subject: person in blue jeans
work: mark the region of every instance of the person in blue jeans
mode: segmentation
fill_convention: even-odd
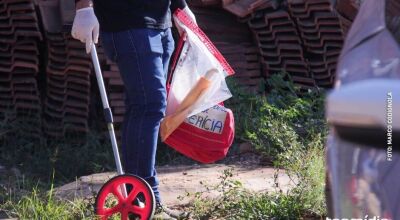
[[[195,23],[195,17],[183,0],[94,0],[76,0],[77,9],[71,33],[73,37],[86,44],[86,50],[89,54],[92,43],[97,43],[100,34],[103,48],[108,58],[117,63],[125,87],[126,99],[126,111],[122,131],[122,161],[125,172],[137,175],[146,180],[153,189],[157,203],[155,219],[173,219],[182,217],[182,213],[171,210],[162,205],[158,188],[159,184],[155,167],[155,160],[160,122],[164,116],[166,105],[166,82],[167,72],[171,55],[174,49],[174,42],[171,32],[172,21],[171,14],[179,8],[187,12]],[[182,29],[177,27],[180,33]]]

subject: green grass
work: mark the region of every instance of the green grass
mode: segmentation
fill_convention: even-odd
[[[38,138],[32,137],[21,131],[31,125],[24,122],[24,118],[17,118],[11,113],[6,112],[0,114],[0,165],[5,167],[4,171],[0,169],[0,210],[5,210],[9,215],[23,219],[95,219],[93,211],[94,200],[87,200],[61,201],[55,197],[52,190],[54,186],[58,186],[73,181],[80,176],[109,171],[115,171],[115,164],[111,146],[106,130],[105,123],[98,122],[88,134],[71,134],[71,137],[50,140],[43,137]],[[182,161],[187,163],[191,160],[184,160],[183,157],[165,145],[161,144],[157,164],[165,164],[171,162],[178,163]]]
[[[236,135],[237,141],[249,142],[260,152],[268,157],[275,158],[282,152],[307,146],[314,136],[320,134],[324,136],[327,132],[326,123],[324,117],[324,110],[323,106],[324,100],[324,91],[316,88],[312,90],[302,91],[291,83],[284,80],[285,74],[278,74],[271,77],[267,82],[270,89],[267,96],[256,96],[245,92],[239,89],[235,86],[230,86],[230,88],[236,88],[232,91],[235,98],[227,102],[227,106],[234,110],[236,123]]]
[[[232,171],[226,170],[221,176],[221,182],[217,185],[210,188],[222,192],[222,197],[215,199],[206,198],[202,193],[187,196],[194,198],[193,203],[187,207],[193,214],[195,219],[252,219],[256,220],[263,219],[323,219],[326,214],[326,205],[324,195],[324,177],[325,179],[324,155],[321,143],[321,139],[316,139],[309,144],[311,144],[307,150],[293,150],[289,153],[285,153],[276,163],[279,167],[284,166],[287,174],[293,179],[294,187],[286,192],[281,190],[276,180],[276,188],[275,192],[265,193],[255,193],[245,190],[240,182],[234,181],[230,179]]]
[[[193,195],[195,199],[188,209],[192,212],[194,219],[320,219],[326,214],[324,194],[324,142],[327,132],[323,111],[324,91],[317,89],[303,91],[284,80],[285,75],[275,75],[266,84],[269,89],[267,97],[245,93],[232,84],[231,86],[234,97],[225,104],[235,112],[236,128],[236,143],[250,142],[263,157],[271,159],[277,169],[284,169],[293,180],[295,187],[284,193],[278,184],[274,193],[253,193],[245,190],[240,182],[231,180],[232,171],[228,170],[221,174],[220,184],[211,187],[221,192],[223,197],[215,199],[206,199],[200,192]],[[93,200],[79,200],[69,201],[57,199],[53,192],[53,184],[59,184],[73,180],[78,176],[99,172],[114,170],[114,163],[108,139],[105,133],[91,132],[85,136],[85,142],[73,143],[68,140],[51,141],[45,140],[31,140],[18,133],[20,123],[12,124],[6,117],[0,124],[1,164],[19,168],[23,174],[12,173],[0,176],[0,209],[5,210],[13,216],[22,219],[94,219]],[[161,144],[161,149],[158,154],[159,165],[171,161],[175,163],[186,162],[180,155]],[[29,172],[29,176],[23,175]]]
[[[3,209],[8,210],[11,215],[19,218],[20,219],[58,219],[62,220],[71,219],[88,219],[87,215],[93,215],[90,212],[91,209],[88,209],[88,204],[82,200],[66,201],[61,201],[54,198],[52,190],[47,193],[42,193],[37,189],[33,189],[32,193],[22,197],[18,202],[8,201],[4,204],[0,206]]]
[[[77,199],[73,201],[61,200],[57,198],[54,192],[54,186],[52,183],[48,184],[39,180],[35,182],[32,178],[28,178],[21,174],[11,172],[5,174],[2,178],[0,192],[0,210],[6,211],[7,214],[12,217],[16,217],[22,220],[25,219],[62,219],[60,220],[69,219],[93,219],[94,213],[93,215],[92,201],[89,200]]]
[[[224,195],[220,198],[214,199],[204,198],[201,193],[192,195],[195,199],[189,208],[197,219],[322,219],[326,214],[326,205],[324,195],[325,174],[324,153],[324,143],[327,132],[327,128],[323,112],[324,91],[317,89],[302,91],[283,79],[286,75],[275,75],[267,82],[270,89],[268,97],[247,94],[239,89],[233,89],[234,98],[227,106],[232,108],[235,113],[237,137],[237,141],[250,142],[262,155],[273,160],[275,166],[279,171],[283,167],[295,186],[285,193],[277,183],[276,192],[270,193],[260,193],[254,194],[243,189],[240,182],[230,180],[231,173],[227,171],[221,175],[221,183],[214,187]],[[237,88],[237,86],[230,86],[230,88]]]
[[[23,119],[18,121],[6,117],[0,121],[0,164],[8,168],[15,167],[24,173],[29,174],[31,178],[38,179],[45,182],[49,182],[52,176],[54,170],[56,170],[55,183],[57,185],[75,180],[76,176],[82,176],[100,172],[115,171],[116,169],[111,145],[105,125],[100,123],[92,128],[90,132],[86,134],[75,134],[80,138],[69,138],[51,139],[27,137],[24,133],[19,132],[23,126],[29,126],[23,123]],[[192,163],[191,160],[183,158],[183,156],[164,144],[160,143],[157,155],[157,165],[185,163]]]

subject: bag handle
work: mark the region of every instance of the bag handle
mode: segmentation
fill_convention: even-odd
[[[200,28],[188,15],[186,12],[180,9],[178,9],[174,12],[174,16],[176,16],[177,20],[182,23],[191,30],[204,45],[220,64],[223,68],[225,73],[229,76],[234,74],[234,70],[232,68],[220,52],[207,36]]]
[[[171,66],[166,83],[167,91],[167,95],[169,92],[170,86],[172,79],[172,77],[176,67],[178,61],[183,47],[186,40],[187,33],[186,35],[185,31],[180,37],[177,45],[175,51],[174,55],[172,59],[172,63]]]

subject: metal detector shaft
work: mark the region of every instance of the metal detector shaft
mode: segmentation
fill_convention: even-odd
[[[109,106],[108,98],[107,97],[103,79],[100,66],[98,57],[95,44],[92,44],[91,53],[92,60],[94,67],[99,88],[102,102],[105,116],[105,118],[109,132],[110,137],[114,156],[115,161],[118,175],[120,175],[124,174],[122,167],[118,148],[115,134],[113,124],[113,118],[111,110]]]

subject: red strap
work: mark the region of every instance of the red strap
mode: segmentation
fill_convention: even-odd
[[[178,19],[181,22],[197,35],[196,36],[203,42],[203,43],[207,48],[212,55],[216,58],[223,68],[227,74],[228,75],[232,75],[234,74],[234,70],[232,68],[219,51],[211,41],[202,30],[198,27],[196,23],[193,22],[191,18],[189,18],[187,14],[183,10],[177,9],[174,14]]]
[[[182,36],[180,36],[178,43],[176,47],[174,55],[172,58],[172,62],[169,74],[168,73],[168,78],[166,83],[167,89],[167,93],[169,93],[170,83],[171,85],[172,77],[174,72],[178,61],[183,47],[186,39],[186,33],[183,33]]]

